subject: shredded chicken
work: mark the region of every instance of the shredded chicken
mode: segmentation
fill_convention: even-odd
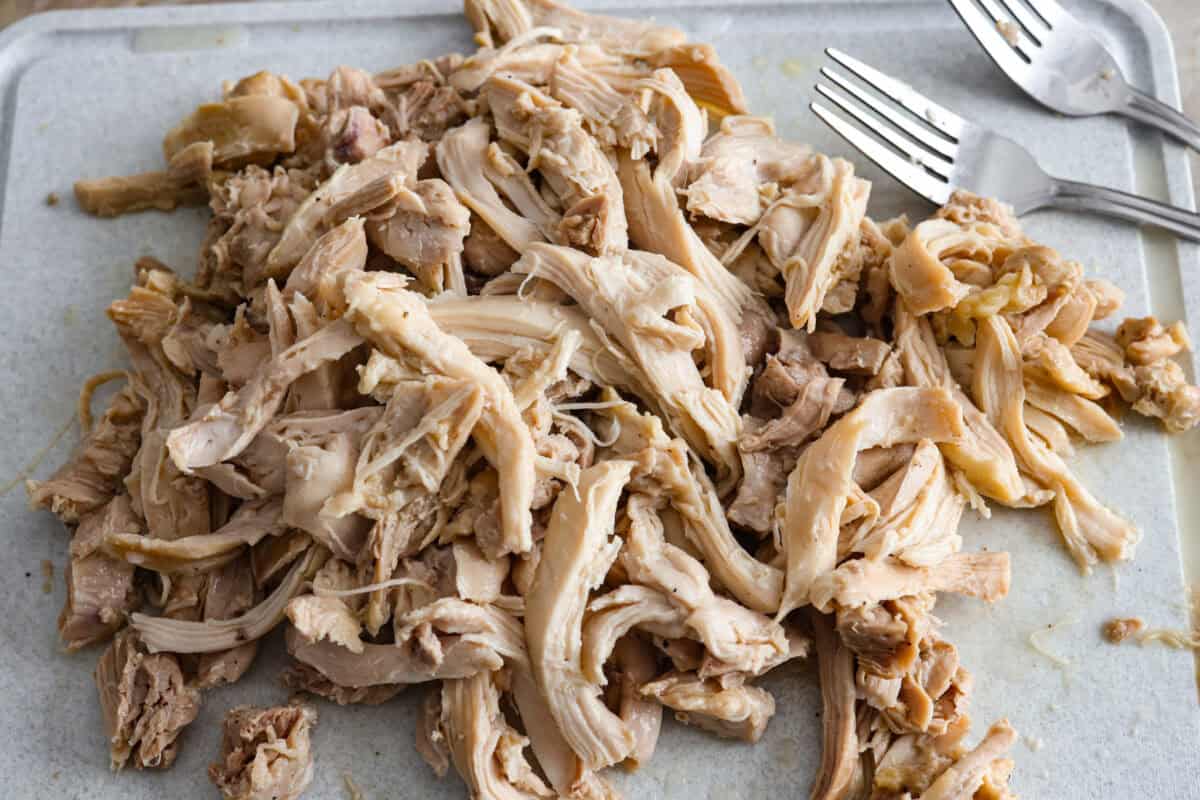
[[[212,174],[214,147],[212,140],[195,142],[182,148],[171,157],[166,172],[153,172],[125,177],[112,177],[94,181],[82,180],[75,183],[74,190],[76,198],[85,211],[104,218],[147,209],[169,211],[181,205],[202,204],[208,200],[207,184]]]
[[[831,426],[801,457],[788,481],[781,527],[788,565],[783,595],[777,617],[781,618],[797,607],[813,602],[813,593],[816,582],[826,577],[836,566],[839,525],[852,492],[854,463],[860,450],[921,440],[947,441],[960,437],[964,429],[961,411],[948,392],[942,390],[899,388],[876,391],[868,396],[860,406]]]
[[[725,686],[719,679],[703,679],[693,674],[669,673],[642,688],[643,695],[655,698],[666,707],[674,710],[679,721],[708,730],[724,738],[738,739],[753,743],[760,739],[775,711],[774,697],[761,688],[742,685]]]
[[[1104,623],[1102,627],[1102,635],[1106,641],[1112,644],[1119,644],[1131,636],[1136,634],[1144,628],[1144,622],[1139,618],[1113,618]]]
[[[829,619],[825,615],[812,614],[822,693],[822,764],[810,796],[814,800],[830,800],[846,796],[858,767],[858,741],[855,711],[854,655],[837,636]]]
[[[599,696],[599,687],[584,677],[580,657],[580,631],[588,591],[598,585],[617,554],[619,541],[610,539],[617,502],[634,465],[626,461],[609,461],[592,467],[581,475],[576,492],[559,494],[545,537],[543,549],[526,602],[525,628],[534,675],[560,733],[588,768],[595,769],[619,762],[631,753],[635,740],[623,721],[604,706]]]
[[[200,693],[186,686],[177,658],[169,653],[148,655],[134,631],[126,630],[117,636],[101,656],[96,667],[95,675],[113,768],[120,769],[130,761],[138,768],[165,768],[173,764],[178,752],[177,738],[182,730],[195,719],[200,707]]]
[[[1121,308],[1122,290],[1026,236],[1010,207],[958,191],[931,219],[874,221],[866,215],[871,187],[849,163],[780,137],[768,118],[749,116],[744,92],[712,48],[660,23],[583,13],[553,0],[466,0],[478,48],[372,74],[346,65],[300,83],[264,70],[231,83],[164,135],[162,169],[76,183],[78,205],[97,217],[207,202],[212,214],[192,279],[147,256],[136,262],[131,290],[107,309],[129,356],[128,379],[93,422],[90,379],[81,397],[82,442],[57,473],[26,484],[31,507],[55,513],[71,535],[59,634],[68,651],[107,642],[94,672],[113,766],[169,767],[207,689],[240,680],[280,624],[291,663],[281,678],[289,689],[342,704],[381,705],[413,683],[428,683],[415,746],[438,776],[456,768],[473,798],[617,798],[606,769],[644,766],[656,752],[664,712],[721,737],[758,742],[777,706],[759,678],[815,650],[822,698],[822,755],[811,798],[1007,798],[1014,730],[1001,720],[970,750],[967,704],[975,682],[933,611],[942,592],[999,602],[1013,583],[1011,555],[964,542],[966,509],[1052,507],[1068,553],[1082,566],[1132,557],[1140,533],[1083,487],[1065,460],[1083,443],[1120,442],[1122,404],[1176,432],[1200,424],[1200,394],[1177,359],[1192,348],[1183,324],[1131,316],[1108,333],[1092,325]],[[226,798],[298,798],[313,778],[312,710],[293,705],[230,710],[212,780]],[[1104,636],[1194,646],[1194,638],[1114,619]]]
[[[316,712],[306,706],[294,705],[266,709],[247,706],[233,708],[225,715],[220,758],[208,768],[210,778],[226,799],[233,800],[296,800],[306,789],[313,777],[313,756],[311,751],[310,732],[317,719]]]

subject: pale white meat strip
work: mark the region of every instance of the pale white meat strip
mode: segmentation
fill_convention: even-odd
[[[611,540],[617,503],[635,464],[629,461],[605,461],[582,472],[576,492],[562,492],[555,503],[532,586],[526,598],[525,629],[534,676],[562,736],[588,769],[597,769],[624,760],[636,744],[632,733],[601,701],[599,686],[586,679],[581,666],[581,629],[589,591],[601,582],[619,547],[619,540]]]
[[[344,284],[349,317],[363,336],[393,358],[418,357],[424,365],[445,376],[477,383],[485,394],[485,406],[473,435],[490,463],[497,468],[501,489],[501,538],[491,556],[527,552],[532,544],[530,509],[535,481],[535,452],[532,437],[517,407],[510,388],[498,372],[473,355],[463,341],[440,330],[420,296],[404,289],[402,280],[382,272],[348,276]]]
[[[878,390],[869,394],[857,408],[830,426],[820,438],[806,449],[789,477],[781,526],[787,563],[784,591],[777,618],[781,619],[794,609],[810,602],[810,593],[815,580],[835,568],[841,518],[852,492],[854,463],[860,450],[928,439],[939,442],[959,437],[963,431],[962,412],[945,389],[896,388]]]

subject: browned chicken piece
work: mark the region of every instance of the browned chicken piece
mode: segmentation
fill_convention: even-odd
[[[72,539],[70,550],[70,562],[65,570],[66,600],[58,621],[59,634],[67,651],[73,651],[108,639],[123,626],[126,614],[136,608],[141,599],[134,585],[134,566],[112,557],[102,549],[108,535],[119,532],[135,532],[141,530],[142,522],[133,514],[128,494],[118,494],[102,508],[84,515]]]
[[[1191,345],[1186,330],[1180,321],[1165,328],[1154,316],[1143,318],[1127,318],[1116,330],[1116,342],[1124,351],[1127,362],[1136,366],[1143,366],[1164,360],[1184,351],[1190,351]]]
[[[184,727],[194,720],[199,710],[200,693],[186,686],[176,656],[167,653],[147,654],[135,631],[127,629],[111,642],[98,661],[95,674],[113,768],[120,769],[130,761],[138,768],[166,768],[174,762],[178,748],[177,738]]]
[[[28,481],[26,485],[30,506],[51,511],[65,523],[77,525],[86,514],[100,510],[116,495],[130,469],[141,444],[142,419],[146,409],[145,401],[129,384],[112,396],[104,414],[82,441],[70,459],[49,478],[43,481]]]
[[[1145,623],[1139,618],[1114,618],[1105,622],[1102,627],[1102,637],[1111,644],[1118,644],[1141,631]]]
[[[181,205],[199,205],[208,201],[208,183],[212,174],[214,146],[211,141],[198,141],[183,148],[171,157],[166,171],[150,172],[129,176],[77,181],[74,186],[75,195],[81,207],[89,213],[102,217],[111,217],[132,212],[150,209],[169,211]]]
[[[291,153],[296,147],[295,133],[301,109],[293,100],[270,94],[251,94],[231,97],[219,103],[202,104],[187,118],[167,134],[163,143],[164,154],[170,162],[188,146],[201,142],[212,142],[212,164],[219,166],[243,166],[249,163],[269,163],[281,154]]]
[[[238,706],[227,712],[224,719],[221,751],[218,760],[209,766],[209,777],[224,797],[230,800],[297,800],[311,782],[313,775],[313,756],[311,750],[310,732],[318,717],[315,711],[301,704],[269,708]]]

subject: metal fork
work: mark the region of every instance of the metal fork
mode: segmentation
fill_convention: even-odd
[[[820,74],[838,88],[820,82],[815,89],[863,126],[855,126],[816,101],[809,107],[829,126],[897,180],[935,204],[944,205],[957,188],[983,196],[994,197],[1013,206],[1018,215],[1046,207],[1088,211],[1163,228],[1185,238],[1200,241],[1200,215],[1122,191],[1052,177],[1042,170],[1031,154],[1015,142],[968,121],[902,83],[831,47],[825,53],[881,95],[885,100],[830,69],[822,68]]]
[[[1173,108],[1129,85],[1113,57],[1091,31],[1053,0],[1003,0],[948,0],[959,16],[990,57],[1016,84],[1037,101],[1065,115],[1076,116],[1116,113],[1160,129],[1195,149],[1200,150],[1200,126]]]

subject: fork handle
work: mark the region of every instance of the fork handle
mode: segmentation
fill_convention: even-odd
[[[1156,128],[1172,136],[1193,149],[1200,151],[1200,126],[1172,107],[1147,94],[1129,86],[1130,92],[1126,106],[1120,110],[1125,116]]]
[[[1089,211],[1142,224],[1154,225],[1193,241],[1200,241],[1200,215],[1181,208],[1117,190],[1079,182],[1057,179],[1051,194],[1047,199],[1046,205],[1064,209]]]

